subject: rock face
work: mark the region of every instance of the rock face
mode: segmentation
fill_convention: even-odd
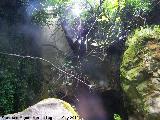
[[[55,17],[49,14],[48,23],[50,25],[43,26],[41,30],[41,38],[38,44],[41,51],[41,57],[48,61],[49,61],[54,65],[59,68],[64,65],[66,57],[67,56],[72,53],[72,52],[65,36],[65,34],[58,22],[58,17]],[[49,90],[50,86],[58,85],[61,85],[63,81],[64,80],[55,81],[59,78],[57,69],[53,69],[55,68],[50,64],[46,62],[42,62],[42,69],[44,80],[43,86],[42,99],[47,98],[48,98],[50,93]],[[56,86],[53,88],[58,89],[58,87]],[[55,94],[54,91],[56,91],[52,89],[54,94]]]
[[[46,119],[51,120],[61,120],[65,119],[64,120],[68,118],[69,119],[79,120],[79,116],[78,115],[71,106],[70,104],[59,99],[51,98],[47,98],[49,99],[46,99],[32,106],[21,112],[15,113],[16,114],[11,114],[0,117],[0,120],[7,120],[5,119],[11,120],[13,119],[22,120],[26,119],[31,120],[37,119],[42,120]]]
[[[121,66],[121,72],[122,86],[128,98],[129,103],[127,107],[131,109],[128,110],[129,114],[129,120],[159,120],[160,118],[160,27],[158,26],[153,27],[155,28],[148,28],[137,30],[135,31],[134,35],[129,38],[126,43],[128,47],[125,52],[123,58]]]
[[[41,47],[41,51],[42,57],[43,57],[52,62],[58,61],[59,62],[64,61],[62,60],[57,60],[57,57],[61,58],[62,57],[65,55],[70,53],[71,51],[70,47],[67,41],[65,34],[63,30],[59,24],[58,22],[58,18],[57,17],[53,17],[50,15],[48,22],[49,25],[43,26],[42,28],[41,35],[41,39],[39,43],[40,49]]]

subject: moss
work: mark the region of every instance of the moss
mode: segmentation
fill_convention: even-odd
[[[141,67],[136,67],[132,69],[127,72],[126,77],[128,80],[134,80],[137,75],[138,75],[141,70]]]
[[[151,27],[142,28],[135,30],[134,35],[130,36],[126,42],[126,46],[128,46],[128,47],[124,54],[121,67],[121,75],[132,79],[133,78],[137,75],[138,71],[139,73],[143,68],[144,67],[143,62],[143,56],[146,51],[145,52],[144,48],[148,41],[154,40],[156,41],[160,41],[160,27],[158,26],[156,26],[154,27],[149,28]],[[139,66],[137,67],[135,69],[135,66]],[[136,71],[137,69],[137,72]]]
[[[156,85],[152,83],[155,74],[158,75],[157,73],[157,69],[159,69],[159,65],[160,47],[160,26],[153,26],[151,27],[141,28],[134,31],[134,33],[128,37],[128,39],[126,42],[126,50],[124,53],[120,70],[121,70],[122,87],[128,97],[130,106],[132,106],[131,112],[135,114],[141,114],[141,115],[146,117],[147,118],[149,110],[149,108],[151,105],[146,102],[150,99],[152,99],[151,94],[153,94],[157,87]]]
[[[146,81],[142,83],[137,86],[136,88],[139,92],[141,95],[141,96],[145,96],[147,94],[145,93],[147,89],[147,81]]]
[[[65,108],[70,112],[72,113],[72,117],[76,117],[76,120],[79,120],[79,115],[78,114],[70,104],[64,101],[62,103],[64,107]]]

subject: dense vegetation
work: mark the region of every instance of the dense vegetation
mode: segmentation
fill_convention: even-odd
[[[42,64],[40,62],[32,59],[26,59],[22,57],[15,56],[4,54],[1,53],[8,53],[24,55],[38,55],[38,53],[33,49],[33,45],[32,36],[28,36],[27,33],[25,33],[21,31],[16,28],[23,24],[27,24],[26,16],[25,8],[24,10],[25,4],[21,1],[16,1],[18,0],[10,1],[2,0],[0,4],[0,27],[1,25],[0,34],[0,87],[0,113],[1,115],[23,110],[28,106],[38,101],[37,96],[40,96],[41,87],[43,78],[42,79],[40,68],[41,68],[40,64]]]
[[[71,0],[42,0],[38,1],[26,0],[14,0],[10,1],[2,0],[0,4],[0,26],[2,26],[0,30],[0,115],[7,114],[23,110],[32,104],[42,99],[43,83],[43,76],[41,70],[42,59],[35,59],[23,56],[40,56],[40,52],[38,49],[36,42],[30,41],[35,38],[27,33],[29,31],[34,32],[28,27],[26,27],[27,31],[18,30],[17,26],[32,26],[35,29],[43,26],[50,25],[48,14],[50,14],[49,8],[53,8],[54,11],[53,16],[58,18],[58,25],[62,27],[66,35],[68,42],[76,38],[77,42],[71,44],[73,54],[67,57],[65,65],[60,68],[70,71],[74,71],[75,74],[82,75],[82,77],[86,77],[92,83],[87,86],[92,87],[92,84],[97,82],[95,75],[96,70],[91,73],[87,72],[84,67],[93,62],[93,56],[96,56],[96,63],[102,63],[102,66],[106,65],[105,61],[108,57],[106,53],[113,45],[118,52],[119,60],[124,50],[124,44],[129,35],[135,33],[133,37],[129,39],[128,48],[124,55],[121,71],[123,75],[122,79],[125,80],[124,76],[129,73],[128,79],[133,79],[141,69],[138,67],[131,69],[130,71],[126,70],[127,66],[131,67],[133,61],[136,65],[135,55],[141,48],[141,40],[145,38],[149,39],[147,32],[152,31],[147,25],[151,26],[159,24],[160,18],[156,17],[160,14],[160,5],[158,0],[153,1],[149,0],[81,0],[77,1]],[[116,77],[114,79],[115,74],[109,78],[115,80],[110,82],[110,88],[121,90],[120,79]],[[154,27],[152,36],[158,37],[159,41],[159,28]],[[116,59],[113,58],[111,64],[116,63]],[[138,39],[139,40],[136,45],[133,42]],[[121,119],[118,115],[114,119]],[[146,28],[143,30],[138,30],[141,28]],[[63,79],[69,80],[65,76]],[[67,74],[61,71],[61,74]],[[125,90],[128,86],[124,86]],[[77,9],[79,5],[81,8]],[[77,47],[75,47],[75,43],[76,43]],[[48,89],[54,89],[52,87]],[[101,68],[103,74],[103,69]]]

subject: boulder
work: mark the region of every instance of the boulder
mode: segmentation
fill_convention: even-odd
[[[3,116],[0,117],[0,120],[14,120],[12,119],[21,120],[33,120],[37,119],[38,120],[56,120],[67,120],[65,119],[72,120],[79,120],[79,116],[75,111],[73,107],[68,103],[59,99],[51,98],[47,98],[49,99],[45,99],[34,105],[24,110],[24,111],[12,114],[10,114]]]
[[[159,120],[160,118],[160,29],[159,25],[151,28],[142,28],[135,31],[134,35],[130,36],[126,42],[127,48],[124,54],[121,66],[121,73],[122,87],[126,94],[127,98],[127,104],[129,116],[129,120]]]

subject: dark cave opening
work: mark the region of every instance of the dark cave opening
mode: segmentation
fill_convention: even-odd
[[[73,97],[75,96],[67,96],[63,97],[63,100],[67,102],[76,107],[76,109],[80,115],[80,117],[84,118],[86,120],[115,120],[114,118],[114,114],[118,114],[122,119],[122,120],[126,120],[128,119],[127,114],[127,112],[124,105],[123,95],[122,92],[117,91],[115,90],[97,91],[89,91],[91,92],[80,90],[78,94],[77,93],[77,98]],[[64,96],[64,94],[59,92],[58,97],[62,99],[62,96]],[[105,115],[104,117],[103,115],[103,110]],[[84,108],[79,108],[82,107]],[[77,99],[78,97],[78,101]],[[102,113],[99,113],[100,112]]]

